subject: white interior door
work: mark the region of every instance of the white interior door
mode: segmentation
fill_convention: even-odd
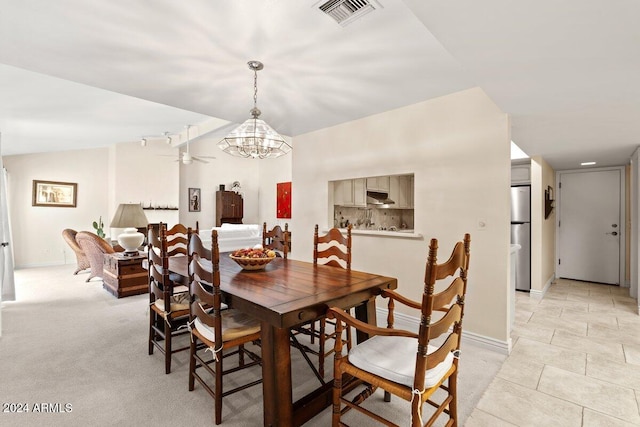
[[[619,284],[621,271],[620,266],[623,225],[621,214],[621,183],[622,171],[618,169],[570,172],[559,172],[559,226],[558,230],[559,256],[558,273],[559,277],[609,284]]]

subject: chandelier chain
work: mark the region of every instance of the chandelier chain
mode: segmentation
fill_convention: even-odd
[[[254,108],[257,108],[257,70],[254,69]]]

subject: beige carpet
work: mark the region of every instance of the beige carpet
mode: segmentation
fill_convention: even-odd
[[[213,403],[211,398],[200,386],[190,393],[187,388],[188,352],[175,355],[172,374],[164,375],[162,355],[157,352],[152,356],[147,355],[148,295],[117,299],[102,288],[102,283],[98,278],[86,284],[87,273],[73,276],[74,265],[16,270],[16,287],[17,301],[2,303],[2,336],[0,340],[0,403],[28,404],[29,413],[0,413],[0,425],[13,426],[213,426]],[[459,411],[462,425],[499,369],[506,356],[468,344],[463,346],[459,384]],[[223,406],[223,426],[262,426],[262,388],[258,386],[225,398]],[[368,399],[370,408],[390,416],[401,425],[409,425],[409,404],[395,397],[391,403],[383,403],[381,393]],[[317,382],[298,353],[294,350],[292,354],[293,364],[294,398],[299,397],[315,387]],[[330,407],[309,422],[307,426],[330,426]],[[374,425],[354,412],[346,421],[355,426]],[[258,369],[241,373],[242,378],[261,375]],[[42,413],[46,408],[57,412]]]

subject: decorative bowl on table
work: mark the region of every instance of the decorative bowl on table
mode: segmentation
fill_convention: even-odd
[[[245,270],[257,270],[264,269],[276,256],[275,252],[271,250],[265,250],[261,248],[240,249],[233,252],[228,256],[232,259]]]

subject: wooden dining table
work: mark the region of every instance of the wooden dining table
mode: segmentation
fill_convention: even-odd
[[[375,297],[384,289],[397,289],[397,279],[376,274],[321,265],[290,259],[276,258],[262,270],[245,271],[224,252],[220,257],[220,268],[221,288],[227,304],[260,320],[263,382],[264,425],[278,427],[302,425],[331,404],[331,380],[293,403],[291,370],[290,329],[321,317],[329,307],[355,308],[356,318],[371,324],[376,323]],[[169,257],[169,270],[188,278],[187,256]],[[357,340],[362,342],[367,336],[358,333]]]

